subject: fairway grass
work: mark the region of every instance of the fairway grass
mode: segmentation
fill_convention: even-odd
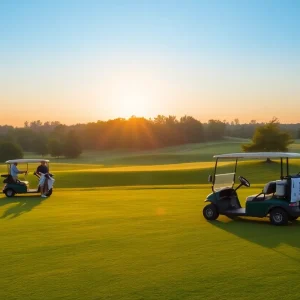
[[[131,299],[299,299],[298,292],[300,232],[300,221],[285,227],[276,227],[269,224],[268,219],[244,219],[232,220],[221,216],[218,221],[208,222],[202,217],[203,201],[211,189],[191,187],[163,188],[155,189],[139,187],[135,188],[98,188],[94,190],[84,189],[56,189],[50,198],[44,199],[37,197],[17,197],[10,199],[0,196],[0,257],[1,261],[0,284],[0,299]],[[242,206],[246,196],[260,190],[241,188],[240,195]]]
[[[82,188],[131,186],[184,185],[189,185],[206,184],[208,175],[213,173],[213,162],[198,162],[196,163],[190,163],[148,166],[122,166],[108,167],[99,165],[81,164],[61,164],[55,163],[51,164],[51,171],[55,176],[55,188]],[[269,181],[278,179],[280,176],[280,164],[276,162],[270,164],[260,161],[250,161],[238,163],[236,182],[238,182],[238,176],[243,176],[247,178],[251,184],[263,184]],[[220,162],[218,169],[218,174],[232,172],[234,168],[233,162]],[[37,187],[37,178],[32,174],[36,165],[30,165],[30,175],[24,178],[22,174],[18,177],[22,180],[29,180],[31,187]],[[300,170],[300,160],[291,160],[290,165],[290,170],[291,174],[297,174]],[[5,167],[0,168],[1,174],[6,172]],[[20,170],[24,169],[21,165]]]

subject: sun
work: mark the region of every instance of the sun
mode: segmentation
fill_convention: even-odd
[[[124,118],[128,118],[132,116],[141,117],[145,117],[147,118],[153,115],[155,106],[158,100],[157,96],[155,92],[150,86],[137,81],[135,82],[123,82],[123,84],[114,86],[113,92],[111,95],[111,101],[113,105],[113,111],[115,116]]]
[[[141,117],[148,117],[151,113],[151,103],[153,100],[151,101],[150,97],[137,93],[129,93],[120,97],[118,101],[119,102],[117,110],[120,117],[128,118],[132,116]]]

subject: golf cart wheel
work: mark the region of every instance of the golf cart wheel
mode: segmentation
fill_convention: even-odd
[[[7,198],[8,196],[9,198],[14,196],[15,195],[15,191],[11,189],[6,189],[8,190],[4,190],[6,191],[4,192]]]
[[[48,197],[52,195],[52,189],[51,189],[46,193],[46,197],[47,195]]]
[[[217,205],[212,204],[208,204],[210,205],[205,206],[203,210],[203,216],[208,220],[215,220],[217,219],[219,215],[218,210],[216,206]]]
[[[274,225],[285,225],[287,224],[289,219],[286,211],[280,208],[274,208],[270,213],[270,222]]]
[[[294,216],[290,216],[288,217],[289,221],[294,221],[298,219],[297,215],[296,217]]]

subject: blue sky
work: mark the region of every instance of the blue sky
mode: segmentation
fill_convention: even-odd
[[[14,109],[16,118],[12,118],[4,112],[0,112],[0,124],[6,123],[20,125],[26,120],[60,120],[67,123],[83,122],[134,115],[154,116],[159,113],[179,115],[190,114],[204,121],[213,118],[232,120],[237,117],[246,121],[253,119],[265,121],[277,115],[282,122],[300,122],[294,111],[299,97],[300,57],[300,1],[99,1],[11,1],[1,0],[0,5],[0,100],[9,110]]]

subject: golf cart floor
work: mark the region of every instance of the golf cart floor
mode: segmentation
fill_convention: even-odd
[[[226,215],[230,215],[241,216],[246,215],[246,213],[245,208],[238,208],[236,209],[231,209],[224,211],[224,213],[222,214]]]
[[[27,193],[36,193],[39,191],[36,189],[29,189],[28,188]]]

